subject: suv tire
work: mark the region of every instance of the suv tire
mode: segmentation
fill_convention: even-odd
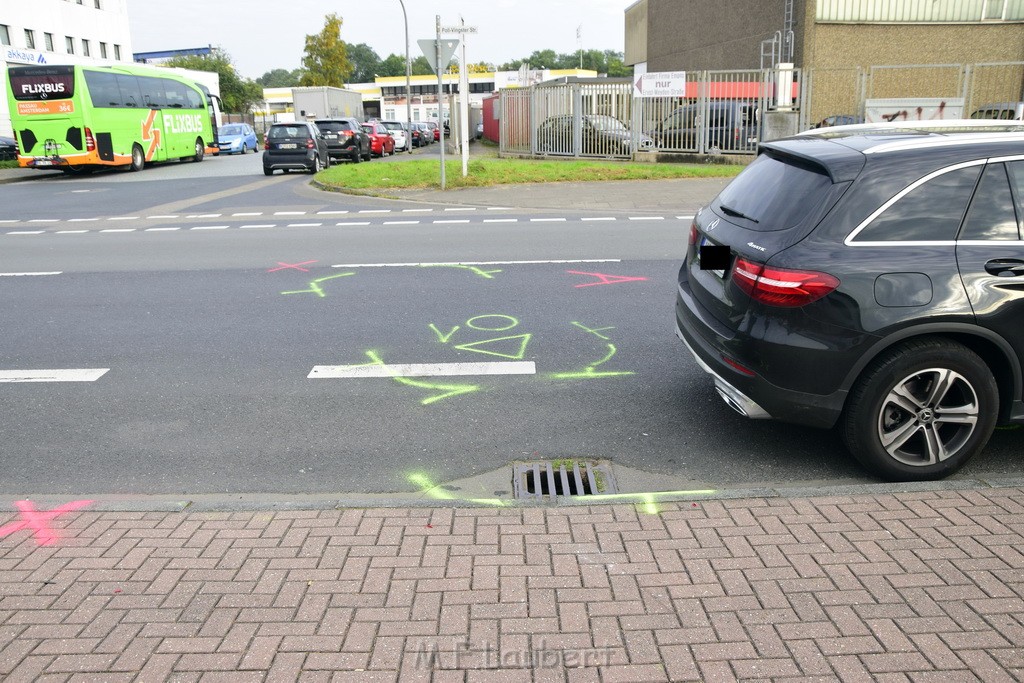
[[[984,448],[994,429],[999,405],[998,389],[991,370],[979,356],[962,344],[947,339],[932,338],[909,341],[882,354],[857,381],[848,399],[842,422],[842,436],[849,450],[862,465],[885,479],[907,481],[939,479],[953,473]]]

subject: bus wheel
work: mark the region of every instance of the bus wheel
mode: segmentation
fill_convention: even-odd
[[[132,149],[130,170],[133,172],[141,171],[145,165],[145,157],[141,145],[135,144]]]
[[[195,153],[192,159],[197,163],[203,161],[205,153],[205,147],[201,139],[197,138],[195,145]]]

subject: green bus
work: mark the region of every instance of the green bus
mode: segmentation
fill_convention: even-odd
[[[7,91],[12,124],[18,144],[19,167],[42,169],[58,169],[66,173],[81,173],[105,166],[126,166],[137,172],[148,163],[174,159],[202,161],[206,153],[217,154],[216,98],[203,86],[171,72],[128,65],[107,66],[49,65],[47,66],[9,66]]]

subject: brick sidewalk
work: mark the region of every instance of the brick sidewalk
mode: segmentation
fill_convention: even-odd
[[[0,514],[0,623],[0,678],[6,681],[393,681],[671,681],[708,680],[974,681],[1021,680],[1024,674],[1024,488],[983,489],[837,497],[712,500],[657,505],[484,509],[355,509],[305,512],[171,513],[70,512],[48,519],[40,513]],[[61,536],[52,545],[39,545],[48,526]]]

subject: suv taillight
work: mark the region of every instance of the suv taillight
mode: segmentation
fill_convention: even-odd
[[[774,268],[740,258],[735,261],[732,279],[734,283],[754,300],[767,305],[781,307],[799,307],[813,302],[825,296],[837,288],[840,283],[838,279],[826,273],[809,271]]]
[[[691,224],[688,240],[688,246],[693,246],[697,244],[698,238],[698,230],[696,220],[695,218]]]
[[[90,128],[86,127],[85,131],[86,151],[88,152],[95,151],[96,147],[95,139],[92,132]]]
[[[314,149],[315,147],[315,143],[313,139],[309,138],[308,138],[306,142],[306,148],[309,149]]]

